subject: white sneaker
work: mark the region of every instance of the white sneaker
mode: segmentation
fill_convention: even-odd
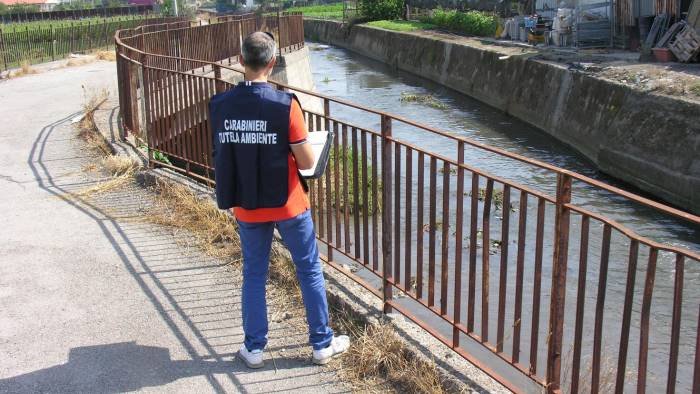
[[[350,341],[349,337],[345,335],[341,335],[333,338],[329,346],[323,349],[317,350],[313,350],[313,363],[319,365],[323,365],[328,363],[332,357],[344,353],[348,349],[350,345]]]
[[[253,351],[248,351],[244,344],[238,352],[239,357],[241,358],[248,368],[256,369],[264,367],[263,356],[263,351],[259,349],[251,350]]]

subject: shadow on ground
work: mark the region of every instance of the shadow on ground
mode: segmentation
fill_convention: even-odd
[[[81,197],[76,192],[98,184],[101,180],[96,176],[86,176],[81,168],[100,159],[86,148],[81,140],[68,144],[59,142],[77,138],[70,121],[78,114],[72,114],[43,128],[33,144],[27,163],[40,187],[95,221],[123,264],[169,330],[162,335],[171,335],[190,360],[172,360],[169,349],[142,345],[131,342],[79,347],[68,350],[69,357],[67,363],[0,380],[0,391],[30,392],[120,392],[161,385],[186,377],[203,376],[211,392],[265,392],[320,389],[325,392],[345,391],[332,386],[328,370],[311,366],[304,348],[306,333],[271,323],[271,351],[281,350],[274,340],[283,341],[287,351],[284,355],[279,354],[261,370],[251,373],[234,357],[242,342],[242,330],[239,317],[240,283],[225,262],[208,257],[193,248],[184,247],[177,239],[188,234],[174,234],[171,230],[145,223],[140,219],[152,203],[152,196],[136,185],[130,184],[95,198]],[[112,130],[111,140],[118,131]],[[118,116],[114,110],[109,117]],[[163,326],[158,321],[154,328]]]

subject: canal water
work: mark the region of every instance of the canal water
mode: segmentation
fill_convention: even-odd
[[[312,71],[317,92],[411,119],[486,144],[583,174],[626,189],[631,188],[599,173],[585,157],[539,130],[484,104],[422,78],[395,70],[383,64],[335,47],[309,42]],[[606,216],[642,235],[657,241],[700,251],[700,229],[677,219],[656,212],[577,181],[574,186],[573,202],[586,209]],[[674,261],[672,256],[660,254],[652,306],[648,387],[653,392],[664,387],[666,382],[671,313],[673,299]],[[622,310],[625,301],[625,285],[628,275],[629,242],[622,237],[613,235],[604,318],[603,369],[613,369],[617,359]],[[544,170],[477,149],[468,148],[464,157],[467,164],[550,195],[554,195],[556,186],[555,178]],[[683,317],[677,388],[680,392],[691,384],[700,287],[700,268],[690,260],[685,269],[683,301]],[[637,350],[639,339],[639,315],[646,271],[647,251],[640,249],[632,305],[633,314],[627,370],[627,387],[634,388],[636,380]],[[586,284],[585,325],[581,380],[590,379],[584,370],[590,371],[592,328],[599,277],[597,255],[591,253]],[[565,325],[565,342],[571,342],[578,273],[577,246],[580,222],[573,217],[567,289],[567,319]],[[451,158],[455,157],[455,144],[443,138],[435,138],[424,132],[419,133],[409,127],[395,127],[394,135],[422,148]],[[374,130],[379,130],[378,116],[332,104],[331,112],[334,117]],[[467,349],[500,373],[526,386],[527,380],[465,338]],[[543,277],[540,333],[546,331],[549,305],[547,301],[550,289],[551,244],[545,244]],[[521,361],[525,366],[529,358],[530,334],[525,328],[530,326],[533,305],[524,303],[522,320],[523,332]],[[440,327],[440,319],[407,300],[406,305],[414,309],[418,316],[439,328],[445,336],[452,337],[449,327]],[[509,261],[507,293],[509,297],[507,315],[512,316],[513,279],[516,272]],[[532,292],[532,255],[526,258],[524,293]],[[540,339],[538,349],[538,374],[544,375],[546,343]],[[433,96],[432,104],[401,101],[402,95]],[[600,228],[595,228],[592,221],[590,249],[601,249]],[[511,215],[511,240],[517,239],[517,213]],[[491,293],[491,316],[495,316],[498,293]],[[553,229],[553,213],[551,209],[546,214],[546,229]],[[527,209],[536,215],[536,204],[529,204]],[[510,349],[512,338],[505,337],[505,348]],[[492,239],[497,239],[499,228],[492,229]],[[450,297],[448,310],[452,310],[454,296]],[[478,287],[476,304],[479,311],[480,299]],[[492,268],[492,275],[498,276],[498,267]],[[475,326],[479,328],[480,320],[478,311]],[[463,261],[468,261],[468,251],[464,251]],[[492,256],[492,262],[498,263],[498,256]],[[534,225],[534,220],[529,219],[528,228]],[[565,358],[571,358],[570,347]],[[468,295],[464,289],[462,299]],[[468,177],[465,186],[469,190]]]

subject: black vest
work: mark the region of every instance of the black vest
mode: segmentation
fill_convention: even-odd
[[[277,90],[267,83],[246,82],[240,83],[232,90],[213,96],[209,105],[213,145],[217,203],[220,209],[239,207],[247,209],[270,208],[284,206],[288,199],[288,187],[289,123],[292,94]]]

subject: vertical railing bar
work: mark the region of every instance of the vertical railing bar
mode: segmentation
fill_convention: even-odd
[[[479,185],[479,175],[472,172],[471,202],[470,217],[470,230],[469,253],[469,279],[468,300],[467,323],[467,329],[469,333],[473,332],[474,328],[475,301],[476,283],[477,238],[478,226],[478,207]]]
[[[381,119],[382,151],[382,209],[382,250],[383,268],[382,272],[383,282],[383,313],[389,313],[393,310],[389,302],[393,299],[391,281],[393,280],[391,270],[393,246],[392,241],[391,220],[392,222],[392,167],[391,148],[392,122],[390,117],[382,114]]]
[[[545,206],[546,202],[543,198],[539,197],[538,202],[536,232],[536,239],[535,262],[533,284],[533,295],[531,331],[530,364],[530,375],[536,375],[537,371],[537,366],[539,335],[539,328],[541,293],[541,283],[542,269],[543,247],[544,228],[545,214]]]
[[[436,183],[437,159],[431,156],[430,161],[429,174],[430,178],[429,215],[429,239],[428,260],[429,264],[428,271],[428,304],[430,307],[434,306],[435,269],[436,239]]]
[[[486,189],[485,189],[483,205],[482,226],[482,294],[481,299],[482,303],[481,318],[481,341],[485,343],[488,342],[489,334],[489,309],[490,287],[490,218],[494,184],[493,179],[487,179]]]
[[[418,181],[417,187],[416,224],[416,296],[419,300],[423,298],[423,264],[424,252],[423,248],[424,232],[424,225],[423,216],[425,200],[424,199],[424,187],[425,159],[424,152],[418,151],[418,158],[417,171]]]
[[[581,221],[581,231],[579,264],[578,277],[577,300],[574,338],[573,343],[574,347],[572,360],[571,379],[571,387],[570,392],[574,394],[578,393],[579,388],[580,370],[583,330],[583,322],[585,306],[586,279],[587,275],[588,249],[589,237],[590,217],[583,215]]]
[[[527,192],[521,191],[520,195],[519,216],[518,241],[518,247],[516,259],[516,277],[514,307],[513,336],[512,363],[519,363],[520,357],[520,342],[522,322],[522,302],[524,274],[524,267],[527,219],[527,201],[528,197]]]
[[[621,394],[623,391],[626,373],[627,353],[629,342],[630,327],[631,321],[632,306],[634,295],[634,288],[636,277],[636,273],[638,258],[639,242],[636,240],[631,240],[630,245],[628,268],[625,296],[618,356],[618,364],[617,368],[615,390],[616,394]]]
[[[453,332],[452,347],[455,348],[459,347],[461,333],[457,326],[461,321],[461,300],[462,296],[461,292],[463,243],[464,196],[464,170],[461,165],[464,164],[464,156],[465,144],[461,139],[458,143],[457,161],[458,161],[457,175],[455,237],[454,285],[453,318],[454,322],[453,327]]]
[[[680,333],[682,314],[682,304],[684,281],[684,256],[676,253],[675,265],[674,286],[673,309],[671,322],[672,322],[670,341],[669,366],[667,384],[667,393],[671,394],[675,393],[676,378],[677,372]]]
[[[326,169],[325,173],[326,191],[326,203],[327,233],[327,256],[329,261],[333,261],[333,248],[334,244],[333,229],[333,214],[336,209],[333,209],[332,198],[332,186],[331,169]],[[330,120],[329,121],[330,114],[330,102],[328,99],[324,99],[324,130],[331,133]]]
[[[344,230],[344,247],[345,253],[350,253],[350,208],[349,203],[350,197],[348,169],[348,157],[350,149],[348,145],[348,138],[347,125],[343,124],[342,127],[342,156],[343,196]]]
[[[339,125],[334,120],[333,125],[334,139],[333,160],[334,164],[333,168],[334,184],[334,199],[335,207],[334,211],[335,215],[335,247],[340,248],[342,244],[341,241],[341,221],[340,217],[341,205],[340,194],[341,196],[340,177],[340,172],[339,167],[343,165],[340,147]]]
[[[637,394],[644,394],[646,391],[647,364],[648,358],[649,324],[650,312],[654,286],[658,253],[657,248],[650,248],[647,269],[641,313],[640,326],[640,342],[638,367]]]
[[[363,238],[362,240],[363,250],[362,257],[364,265],[368,266],[370,263],[370,254],[369,250],[370,246],[369,233],[369,217],[370,213],[369,206],[369,192],[368,187],[369,183],[368,178],[368,159],[367,138],[368,134],[365,130],[361,130],[360,135],[361,141],[362,173],[362,182],[360,185],[362,192],[362,234]]]
[[[394,194],[395,192],[394,199],[394,247],[393,251],[394,263],[394,271],[393,275],[394,283],[398,286],[401,282],[401,200],[401,145],[397,143],[394,146],[395,150],[394,155]]]
[[[602,344],[602,333],[604,313],[604,308],[607,279],[607,275],[610,251],[611,226],[605,222],[603,233],[601,258],[596,306],[596,310],[594,326],[594,331],[591,376],[591,390],[596,392],[599,390],[600,378],[601,346]]]
[[[352,153],[353,199],[353,209],[354,257],[359,259],[361,251],[360,228],[360,206],[359,208],[360,190],[361,186],[359,182],[359,157],[357,135],[357,128],[353,127],[351,128],[352,148]],[[364,261],[365,265],[368,262]]]
[[[450,165],[448,162],[444,162],[443,167],[443,188],[442,192],[443,200],[442,208],[441,261],[441,285],[440,312],[443,316],[447,314],[449,259],[449,239],[450,217],[450,208],[449,204],[450,200]]]
[[[412,190],[413,186],[412,177],[412,172],[413,168],[412,163],[413,150],[407,147],[406,150],[405,165],[406,169],[405,192],[405,223],[404,234],[405,238],[404,243],[404,260],[404,286],[407,292],[412,290],[412,282],[411,277],[412,273],[412,269],[411,265],[412,261]]]
[[[565,304],[570,226],[570,211],[566,206],[571,200],[572,177],[559,172],[557,179],[554,248],[549,320],[547,362],[546,379],[548,392],[552,393],[560,389],[561,375],[561,363],[564,331],[563,331]]]
[[[499,291],[498,317],[497,334],[497,343],[496,345],[498,353],[503,352],[505,324],[505,316],[507,287],[508,258],[509,246],[510,193],[511,193],[509,184],[503,184],[503,194],[501,207],[502,217],[500,253]]]
[[[315,180],[318,188],[317,191],[318,219],[317,225],[318,227],[318,234],[321,239],[328,240],[327,235],[325,229],[325,223],[326,205],[331,201],[327,201],[324,197],[324,180],[322,176]],[[316,115],[316,121],[315,123],[316,127],[316,131],[321,128],[321,121],[320,116]]]
[[[379,252],[378,219],[380,203],[379,204],[380,195],[378,191],[378,184],[380,180],[378,174],[378,169],[377,136],[374,134],[371,135],[372,153],[372,233],[372,268],[374,272],[379,272]]]

